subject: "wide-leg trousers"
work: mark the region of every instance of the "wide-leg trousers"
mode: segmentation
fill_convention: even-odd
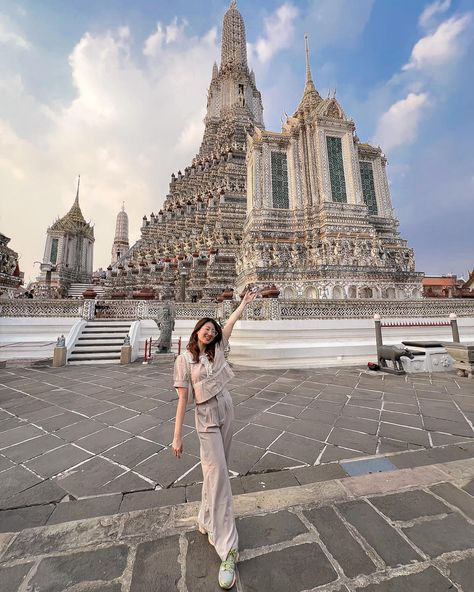
[[[224,389],[215,397],[204,403],[196,405],[196,427],[200,442],[200,453],[203,476],[202,499],[197,521],[208,532],[209,540],[214,546],[221,560],[225,560],[229,551],[233,549],[238,549],[238,536],[234,516],[232,495],[228,471],[228,462],[232,437],[232,421],[234,416],[232,399],[228,391]]]

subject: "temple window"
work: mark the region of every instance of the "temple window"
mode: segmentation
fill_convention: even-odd
[[[330,177],[332,197],[332,200],[336,202],[347,203],[345,180],[342,151],[342,145],[341,138],[338,137],[326,136]]]
[[[288,171],[287,166],[287,155],[284,153],[271,151],[272,191],[272,208],[289,209]]]
[[[362,185],[363,198],[368,208],[369,214],[378,215],[378,210],[375,189],[372,162],[362,161],[360,163],[360,169]]]
[[[55,264],[56,264],[57,260],[58,248],[59,239],[55,238],[53,240],[52,238],[50,257],[50,263]]]

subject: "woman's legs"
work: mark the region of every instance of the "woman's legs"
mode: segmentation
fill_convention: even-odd
[[[232,549],[238,549],[238,537],[234,517],[232,495],[228,473],[227,463],[229,456],[232,437],[232,421],[233,413],[230,395],[218,396],[218,404],[219,416],[222,423],[219,427],[206,432],[198,432],[200,443],[202,470],[203,474],[202,501],[197,521],[207,530],[210,540],[215,547],[218,554],[222,560],[226,559],[228,552]]]

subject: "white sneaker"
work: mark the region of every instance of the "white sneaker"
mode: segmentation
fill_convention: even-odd
[[[238,553],[237,549],[231,549],[228,554],[226,559],[222,562],[219,571],[219,575],[218,579],[219,585],[222,589],[229,590],[234,586],[236,579],[235,565],[236,565],[238,558]]]

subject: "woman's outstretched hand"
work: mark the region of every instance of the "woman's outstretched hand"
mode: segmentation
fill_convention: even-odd
[[[257,292],[253,292],[250,290],[243,295],[242,302],[246,305],[252,302],[256,297],[257,296]]]
[[[183,449],[182,438],[176,437],[174,437],[172,444],[172,448],[174,455],[178,458],[180,458],[183,452]]]

